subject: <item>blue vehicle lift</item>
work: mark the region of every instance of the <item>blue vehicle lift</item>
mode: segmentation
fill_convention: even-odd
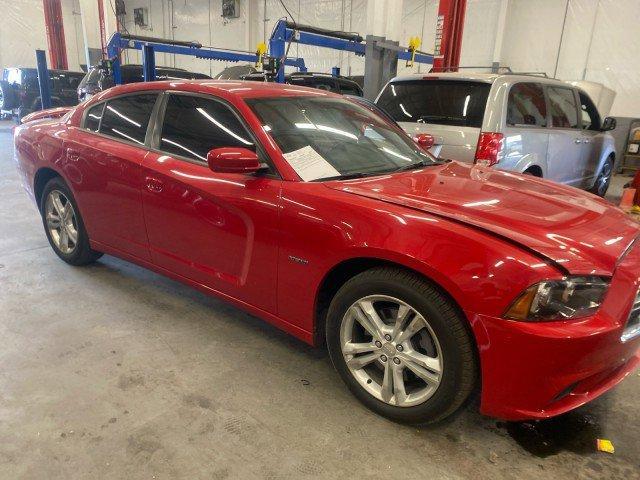
[[[211,47],[203,47],[200,43],[194,42],[179,41],[123,34],[116,31],[111,37],[107,46],[107,54],[110,60],[114,78],[114,83],[117,85],[122,83],[119,55],[122,50],[129,49],[139,50],[142,52],[144,81],[155,81],[155,53],[163,53],[193,56],[197,58],[230,62],[244,62],[257,63],[263,61],[258,54],[245,51],[222,49]],[[287,58],[284,64],[294,67],[303,72],[307,71],[303,58]]]
[[[284,66],[292,66],[303,72],[307,71],[304,59],[287,57],[288,45],[293,42],[300,44],[320,47],[349,52],[365,57],[365,76],[364,93],[366,98],[373,99],[388,80],[396,74],[398,60],[428,64],[433,64],[433,55],[418,51],[414,48],[399,47],[398,42],[387,41],[384,37],[368,35],[365,40],[358,34],[328,30],[297,24],[281,19],[277,23],[269,42],[269,54],[266,58],[259,52],[254,52],[206,47],[197,42],[171,40],[125,34],[117,32],[112,35],[107,46],[107,55],[116,85],[122,84],[122,77],[119,55],[124,48],[142,51],[144,81],[152,81],[156,79],[156,71],[155,53],[163,53],[193,56],[197,58],[230,62],[249,62],[255,64],[267,63],[270,71],[275,72],[276,82],[284,83]],[[37,64],[40,78],[47,78],[48,74],[44,52],[38,51],[37,56]],[[51,98],[47,82],[40,82],[43,109],[51,106]],[[337,67],[333,67],[332,74],[337,77],[341,70]]]
[[[43,50],[36,50],[36,60],[41,103],[41,109],[44,110],[52,107],[52,103],[49,72],[46,57],[46,52]]]
[[[350,52],[365,57],[365,84],[364,93],[366,98],[373,99],[388,80],[397,73],[397,60],[404,60],[412,63],[433,64],[433,55],[418,51],[414,48],[399,47],[398,42],[392,42],[383,37],[368,35],[365,40],[358,34],[334,31],[298,24],[281,19],[276,25],[270,39],[269,48],[270,56],[280,60],[276,76],[276,82],[284,83],[284,68],[280,68],[290,42]],[[339,74],[339,69],[334,66],[333,75]]]

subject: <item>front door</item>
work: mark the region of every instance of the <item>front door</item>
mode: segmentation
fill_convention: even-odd
[[[600,116],[596,107],[585,92],[579,92],[579,96],[581,113],[581,124],[583,135],[583,164],[584,168],[583,175],[583,188],[591,188],[595,181],[598,171],[603,144],[604,137],[601,133],[601,121]]]
[[[144,160],[143,206],[152,259],[158,265],[179,275],[271,313],[276,313],[276,278],[280,193],[281,181],[274,173],[246,174],[215,173],[207,167],[207,152],[213,148],[235,146],[256,149],[256,141],[234,111],[226,104],[211,97],[175,93],[165,95],[165,113],[154,139],[154,150]]]
[[[562,183],[579,187],[582,183],[584,168],[582,154],[583,135],[579,126],[578,111],[573,88],[550,86],[546,88],[551,119],[551,128],[549,132],[549,143],[547,157],[547,170],[549,179]]]

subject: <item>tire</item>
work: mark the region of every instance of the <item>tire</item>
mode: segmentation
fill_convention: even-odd
[[[595,181],[593,186],[589,191],[601,197],[605,196],[610,184],[611,178],[613,174],[613,161],[612,157],[608,157],[605,161]]]
[[[467,400],[474,389],[478,375],[478,363],[474,340],[467,321],[452,302],[435,287],[414,273],[391,267],[377,267],[357,275],[346,282],[335,295],[327,313],[326,334],[329,353],[334,366],[349,389],[367,408],[394,421],[410,424],[425,424],[437,422],[454,413]],[[376,322],[371,322],[371,305],[382,323],[382,332],[389,336],[371,334],[376,328]],[[393,328],[394,314],[405,317],[404,326],[397,330]],[[391,391],[385,388],[385,377],[397,382]],[[370,313],[363,318],[364,323],[357,319],[366,311]],[[353,354],[349,352],[362,349]]]
[[[0,81],[0,110],[11,110],[15,108],[18,104],[18,100],[15,89],[12,85],[5,81]]]
[[[54,251],[62,260],[71,265],[78,266],[86,265],[94,262],[103,255],[91,249],[88,236],[76,202],[71,191],[61,177],[55,177],[47,182],[42,193],[40,209],[44,228],[49,242]]]

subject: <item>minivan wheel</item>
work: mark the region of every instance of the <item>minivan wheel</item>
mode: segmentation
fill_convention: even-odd
[[[335,295],[328,310],[326,330],[328,349],[335,368],[354,395],[368,408],[395,421],[414,424],[425,424],[441,420],[456,411],[467,399],[474,388],[477,372],[477,363],[474,343],[466,321],[448,298],[436,288],[414,273],[391,267],[369,269],[347,281]]]
[[[605,196],[609,186],[613,172],[613,162],[610,156],[604,163],[598,176],[591,190],[591,192],[601,197]]]
[[[42,196],[40,209],[45,230],[49,242],[55,253],[65,262],[75,266],[85,265],[93,262],[103,255],[91,249],[86,231],[75,200],[70,190],[64,181],[59,177],[54,177],[45,185]]]

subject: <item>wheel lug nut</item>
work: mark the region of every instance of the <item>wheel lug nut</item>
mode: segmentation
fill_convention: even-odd
[[[379,341],[375,341],[375,344],[377,348],[381,348],[382,347],[382,343]]]
[[[396,364],[400,364],[400,359],[396,357],[394,357],[393,362]]]
[[[386,355],[382,355],[381,354],[380,359],[382,362],[386,362],[387,361],[387,357]]]
[[[398,351],[402,352],[403,350],[403,346],[401,345],[397,345],[396,347]]]
[[[388,342],[389,341],[391,340],[391,336],[387,334],[386,333],[385,338]]]

